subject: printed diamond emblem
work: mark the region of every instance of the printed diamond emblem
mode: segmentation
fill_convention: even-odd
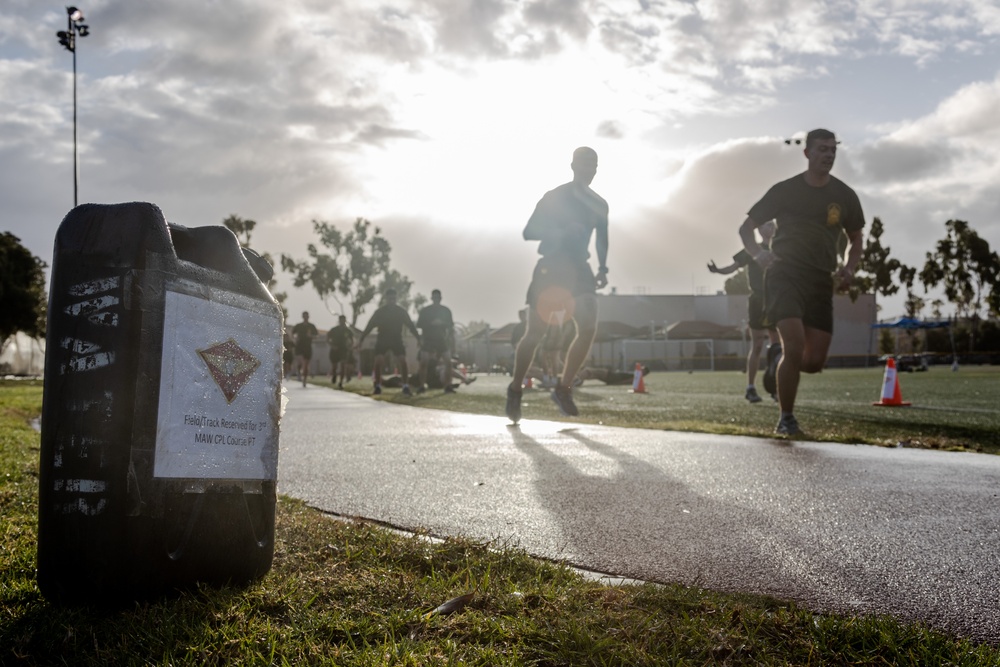
[[[205,362],[213,378],[222,391],[228,403],[232,403],[242,388],[260,365],[260,361],[250,353],[239,346],[234,339],[231,338],[225,342],[197,352]]]

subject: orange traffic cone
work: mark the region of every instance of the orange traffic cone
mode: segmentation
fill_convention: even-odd
[[[886,364],[882,385],[881,400],[872,404],[875,406],[898,407],[911,406],[911,403],[902,401],[901,394],[895,361],[893,357],[889,357]]]
[[[629,391],[632,393],[647,393],[644,385],[643,370],[641,365],[638,361],[635,367],[633,383],[632,389]]]

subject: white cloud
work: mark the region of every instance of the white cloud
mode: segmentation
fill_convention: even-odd
[[[170,219],[189,225],[216,224],[232,212],[261,222],[255,235],[271,251],[301,253],[311,236],[312,217],[347,223],[361,215],[386,228],[402,269],[417,281],[416,292],[441,287],[459,319],[503,320],[521,304],[535,248],[520,240],[520,228],[540,194],[568,178],[568,153],[578,144],[593,143],[602,156],[595,188],[612,202],[612,281],[624,292],[636,286],[673,291],[721,287],[703,268],[707,259],[723,259],[739,248],[735,227],[766,186],[802,168],[801,152],[781,143],[779,138],[827,121],[849,137],[836,171],[859,190],[869,215],[883,214],[894,249],[919,257],[927,240],[939,238],[947,217],[964,217],[997,247],[1000,215],[996,193],[1000,83],[975,80],[964,60],[996,58],[1000,11],[992,0],[863,0],[840,3],[657,0],[629,3],[610,0],[386,0],[373,5],[319,0],[143,3],[96,0],[86,9],[91,31],[79,50],[81,191],[83,201],[154,201]],[[5,224],[45,258],[56,226],[71,204],[72,152],[69,56],[54,39],[67,17],[28,0],[11,0],[0,18],[0,192]],[[891,59],[897,70],[933,70],[950,96],[915,119],[923,88],[888,80],[861,90],[855,79]]]

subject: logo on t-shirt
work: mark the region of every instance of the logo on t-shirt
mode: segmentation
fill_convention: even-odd
[[[827,224],[830,226],[834,226],[840,224],[841,220],[841,208],[839,204],[835,203],[830,203],[827,208]]]

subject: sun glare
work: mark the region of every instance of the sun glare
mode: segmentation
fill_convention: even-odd
[[[474,72],[459,73],[438,69],[418,74],[398,72],[386,84],[396,94],[400,106],[393,110],[400,127],[418,129],[426,138],[395,142],[391,149],[372,148],[366,157],[371,170],[365,180],[375,215],[425,214],[440,222],[487,228],[525,219],[541,193],[571,179],[570,162],[572,150],[582,144],[596,145],[605,164],[605,156],[619,160],[615,138],[596,137],[597,129],[605,122],[633,112],[628,101],[604,84],[596,67],[581,66],[584,55],[541,62],[506,62],[483,65]],[[636,164],[630,164],[610,180],[599,171],[594,187],[601,193],[612,180],[634,185]]]

